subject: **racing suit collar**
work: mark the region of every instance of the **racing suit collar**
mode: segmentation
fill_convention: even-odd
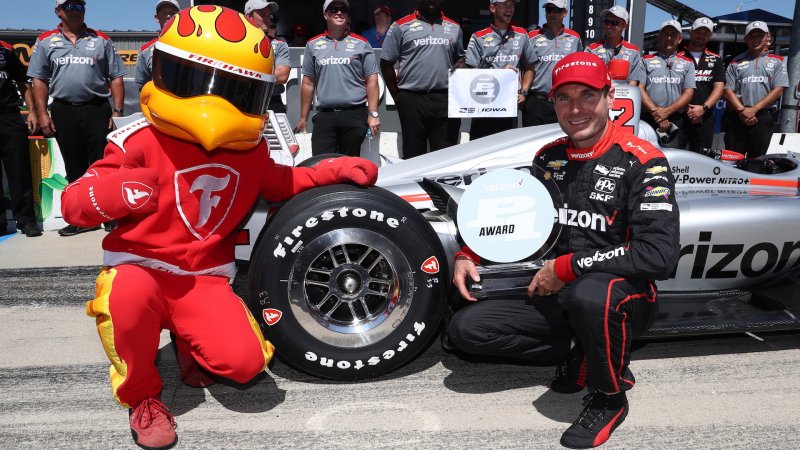
[[[567,154],[569,160],[582,161],[588,161],[599,157],[608,151],[618,139],[619,134],[613,122],[609,118],[605,131],[603,135],[593,146],[585,148],[574,148],[571,140],[568,141]]]

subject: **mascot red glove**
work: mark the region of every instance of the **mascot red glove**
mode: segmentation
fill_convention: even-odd
[[[352,157],[338,157],[324,160],[317,164],[314,168],[316,172],[316,180],[319,185],[335,184],[352,182],[352,183],[363,186],[370,186],[374,185],[377,179],[378,169],[376,165],[370,161],[362,158]]]

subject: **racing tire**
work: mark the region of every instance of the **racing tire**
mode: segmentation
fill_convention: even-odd
[[[353,381],[371,378],[392,372],[415,358],[436,335],[444,311],[448,269],[444,260],[442,245],[429,223],[409,204],[393,194],[378,187],[363,188],[347,185],[336,185],[312,189],[293,198],[282,207],[263,234],[251,260],[247,290],[248,306],[261,325],[266,338],[275,345],[278,357],[289,366],[309,374],[328,379]]]

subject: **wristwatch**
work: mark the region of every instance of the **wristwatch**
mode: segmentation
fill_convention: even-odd
[[[376,111],[372,111],[374,112],[370,112],[369,115],[374,118],[379,118],[379,113]]]
[[[703,104],[703,108],[704,112],[706,112],[710,111],[710,107],[706,104]]]
[[[528,91],[527,90],[519,89],[518,92],[518,94],[523,95],[521,96],[527,97],[528,93]]]
[[[123,113],[123,109],[119,108],[112,108],[112,113],[116,113],[121,114]]]

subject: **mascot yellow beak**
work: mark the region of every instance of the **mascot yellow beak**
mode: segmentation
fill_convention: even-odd
[[[263,116],[244,114],[223,98],[211,95],[204,95],[188,98],[181,98],[167,92],[160,91],[151,80],[143,87],[141,94],[141,103],[142,111],[150,123],[165,133],[177,138],[198,143],[207,151],[222,148],[237,150],[247,150],[258,144],[268,115]]]
[[[267,108],[274,83],[274,57],[270,43],[263,31],[249,22],[244,15],[229,9],[211,5],[203,5],[184,10],[172,17],[164,27],[155,46],[153,56],[153,80],[145,85],[141,93],[141,109],[150,123],[164,133],[179,139],[197,143],[207,151],[218,149],[247,150],[259,144],[268,114]]]

